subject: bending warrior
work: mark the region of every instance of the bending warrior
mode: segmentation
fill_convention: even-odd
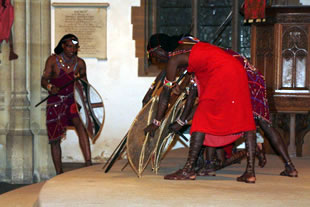
[[[169,59],[169,53],[172,54],[171,52],[179,46],[179,41],[184,36],[169,36],[162,33],[158,33],[151,36],[147,48],[147,52],[150,64],[157,64],[164,65],[163,69],[152,84],[145,96],[143,100],[143,106],[149,101],[152,96],[153,92],[158,84],[163,84],[166,73],[166,69],[167,63]],[[216,148],[212,147],[206,147],[207,159],[205,164],[203,155],[205,148],[201,150],[197,167],[200,170],[198,174],[205,175],[211,175],[211,171],[215,175],[215,170],[229,165],[237,162],[241,160],[245,155],[244,151],[232,154],[233,145],[232,144],[225,147]],[[195,99],[197,94],[192,90],[197,90],[195,85],[195,81],[192,79],[191,83],[188,88],[190,92],[188,99]],[[258,150],[257,155],[261,167],[266,164],[266,160],[264,154],[262,150]],[[178,119],[178,122],[176,122],[169,127],[173,131],[179,131],[185,124],[179,125],[183,122]],[[191,120],[194,112],[193,106],[186,107],[191,111],[190,116],[185,120]],[[176,94],[180,94],[180,91],[178,87],[174,87],[172,92]],[[213,156],[216,149],[218,160],[214,161]],[[182,67],[178,73],[182,73],[185,67]],[[259,145],[257,149],[263,149]],[[224,149],[226,153],[225,157]],[[222,162],[218,162],[219,159]]]
[[[162,33],[158,33],[151,36],[147,46],[147,52],[148,58],[150,63],[154,65],[165,65],[165,66],[162,70],[157,76],[147,92],[144,97],[142,101],[143,106],[151,99],[154,91],[157,85],[161,86],[164,81],[165,75],[166,75],[166,71],[165,69],[169,59],[169,52],[171,52],[175,50],[178,46],[178,42],[181,38],[181,36],[170,36]],[[178,73],[182,73],[184,69],[182,67]]]
[[[253,115],[257,126],[259,126],[263,131],[267,138],[270,143],[281,157],[285,164],[285,170],[279,174],[283,176],[297,177],[298,173],[295,168],[288,154],[287,147],[283,141],[278,131],[274,128],[271,125],[269,113],[268,102],[266,95],[265,81],[263,75],[252,65],[248,61],[248,60],[239,54],[229,49],[224,51],[236,58],[243,66],[246,71],[248,78],[248,83],[250,92]],[[207,147],[207,161],[202,169],[198,170],[197,175],[203,176],[214,175],[212,171],[222,168],[232,163],[230,161],[235,162],[231,158],[226,161],[222,160],[223,161],[222,165],[212,165],[212,162],[211,158],[215,151],[215,147]],[[180,120],[176,122],[170,127],[173,131],[178,130],[182,127],[179,123],[185,122],[187,114],[189,114],[191,109],[190,105],[194,102],[195,101],[191,100],[193,96],[189,96],[188,100],[191,104],[187,104],[183,114],[180,116]],[[259,160],[259,166],[264,167],[266,163],[266,160],[262,143],[260,147],[257,143],[256,154]],[[238,153],[232,158],[238,160]],[[222,151],[222,154],[224,154],[222,147],[221,149],[216,151]],[[211,165],[208,166],[207,163],[211,163]],[[192,92],[196,94],[195,90]]]
[[[56,174],[61,174],[63,171],[61,157],[61,148],[60,144],[61,140],[65,135],[67,126],[74,126],[78,136],[80,145],[85,161],[85,166],[92,165],[91,158],[90,144],[86,130],[83,125],[78,114],[77,107],[74,100],[74,78],[80,78],[87,81],[86,74],[86,65],[83,59],[77,56],[79,45],[78,38],[72,34],[68,34],[63,36],[54,50],[55,54],[51,55],[46,62],[44,72],[41,79],[41,86],[47,90],[48,90],[49,94],[53,94],[55,96],[50,96],[47,102],[46,115],[46,122],[48,133],[49,142],[51,145],[52,158],[56,170]],[[71,82],[67,87],[61,88],[64,86]]]
[[[224,146],[233,142],[239,138],[244,132],[246,139],[246,143],[248,154],[247,165],[245,173],[236,179],[240,181],[254,184],[256,180],[254,168],[256,140],[255,137],[255,125],[252,112],[247,75],[241,63],[235,58],[222,49],[207,43],[199,42],[193,46],[190,40],[185,40],[177,49],[174,54],[170,59],[168,63],[167,73],[165,82],[167,83],[161,95],[155,122],[145,129],[146,132],[152,132],[157,129],[156,123],[160,123],[166,109],[170,94],[175,78],[176,67],[188,65],[188,72],[194,72],[197,80],[199,95],[199,102],[193,120],[191,131],[190,149],[185,167],[172,174],[165,176],[165,179],[196,179],[195,164],[203,143],[210,146]],[[286,164],[286,168],[282,175],[293,176],[297,176],[297,172],[291,162]]]

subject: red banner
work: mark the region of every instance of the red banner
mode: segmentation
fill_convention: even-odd
[[[265,21],[265,16],[266,0],[245,0],[244,5],[244,9],[245,21],[250,22],[248,23],[257,22]]]
[[[10,0],[4,0],[0,1],[0,43],[4,40],[8,41],[9,39],[11,28],[11,27],[13,23],[14,15],[14,11],[13,7],[10,2]]]

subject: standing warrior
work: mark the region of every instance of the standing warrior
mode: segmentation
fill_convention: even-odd
[[[65,135],[67,126],[74,126],[78,136],[80,145],[85,161],[85,166],[92,165],[91,158],[90,143],[88,137],[88,135],[80,119],[74,99],[74,78],[80,78],[87,81],[86,74],[86,65],[83,59],[77,56],[79,45],[78,38],[72,34],[68,34],[63,36],[54,50],[55,54],[52,54],[46,61],[44,72],[41,79],[41,86],[50,92],[48,93],[53,95],[48,98],[46,112],[46,122],[48,133],[49,142],[51,145],[52,158],[56,170],[56,174],[60,174],[63,173],[61,157],[61,148],[60,144],[61,140]],[[72,83],[63,88],[62,87],[71,82]]]

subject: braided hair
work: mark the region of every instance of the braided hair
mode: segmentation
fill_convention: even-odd
[[[166,34],[162,33],[156,33],[151,36],[147,46],[147,50],[149,51],[149,50],[158,46],[159,46],[164,50],[167,52],[170,52],[174,50],[178,47],[179,43],[178,42],[181,38],[184,35],[176,36],[178,35],[172,36],[170,36]]]
[[[68,40],[74,40],[78,42],[78,38],[75,35],[71,34],[67,34],[63,36],[57,45],[54,50],[54,53],[59,55],[59,54],[63,52],[62,44],[66,42]]]

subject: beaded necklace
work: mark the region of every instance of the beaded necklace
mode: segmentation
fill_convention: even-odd
[[[61,59],[59,59],[60,65],[61,63],[62,68],[66,68],[68,71],[74,63],[75,61],[75,66],[77,62],[77,58],[76,56],[73,58],[68,60],[65,58],[63,53],[61,53]]]
[[[71,66],[69,65],[68,64],[66,68],[64,63],[63,63],[64,61],[61,56],[57,55],[56,56],[56,62],[59,68],[65,70],[65,69],[69,70],[70,69],[73,64],[71,64]],[[74,57],[75,61],[73,70],[74,72],[76,68],[78,63],[77,60],[76,56],[75,59]],[[73,63],[73,59],[71,62]]]
[[[182,54],[191,52],[191,49],[184,49],[182,50],[178,50],[171,52],[169,52],[169,57],[170,57]]]

